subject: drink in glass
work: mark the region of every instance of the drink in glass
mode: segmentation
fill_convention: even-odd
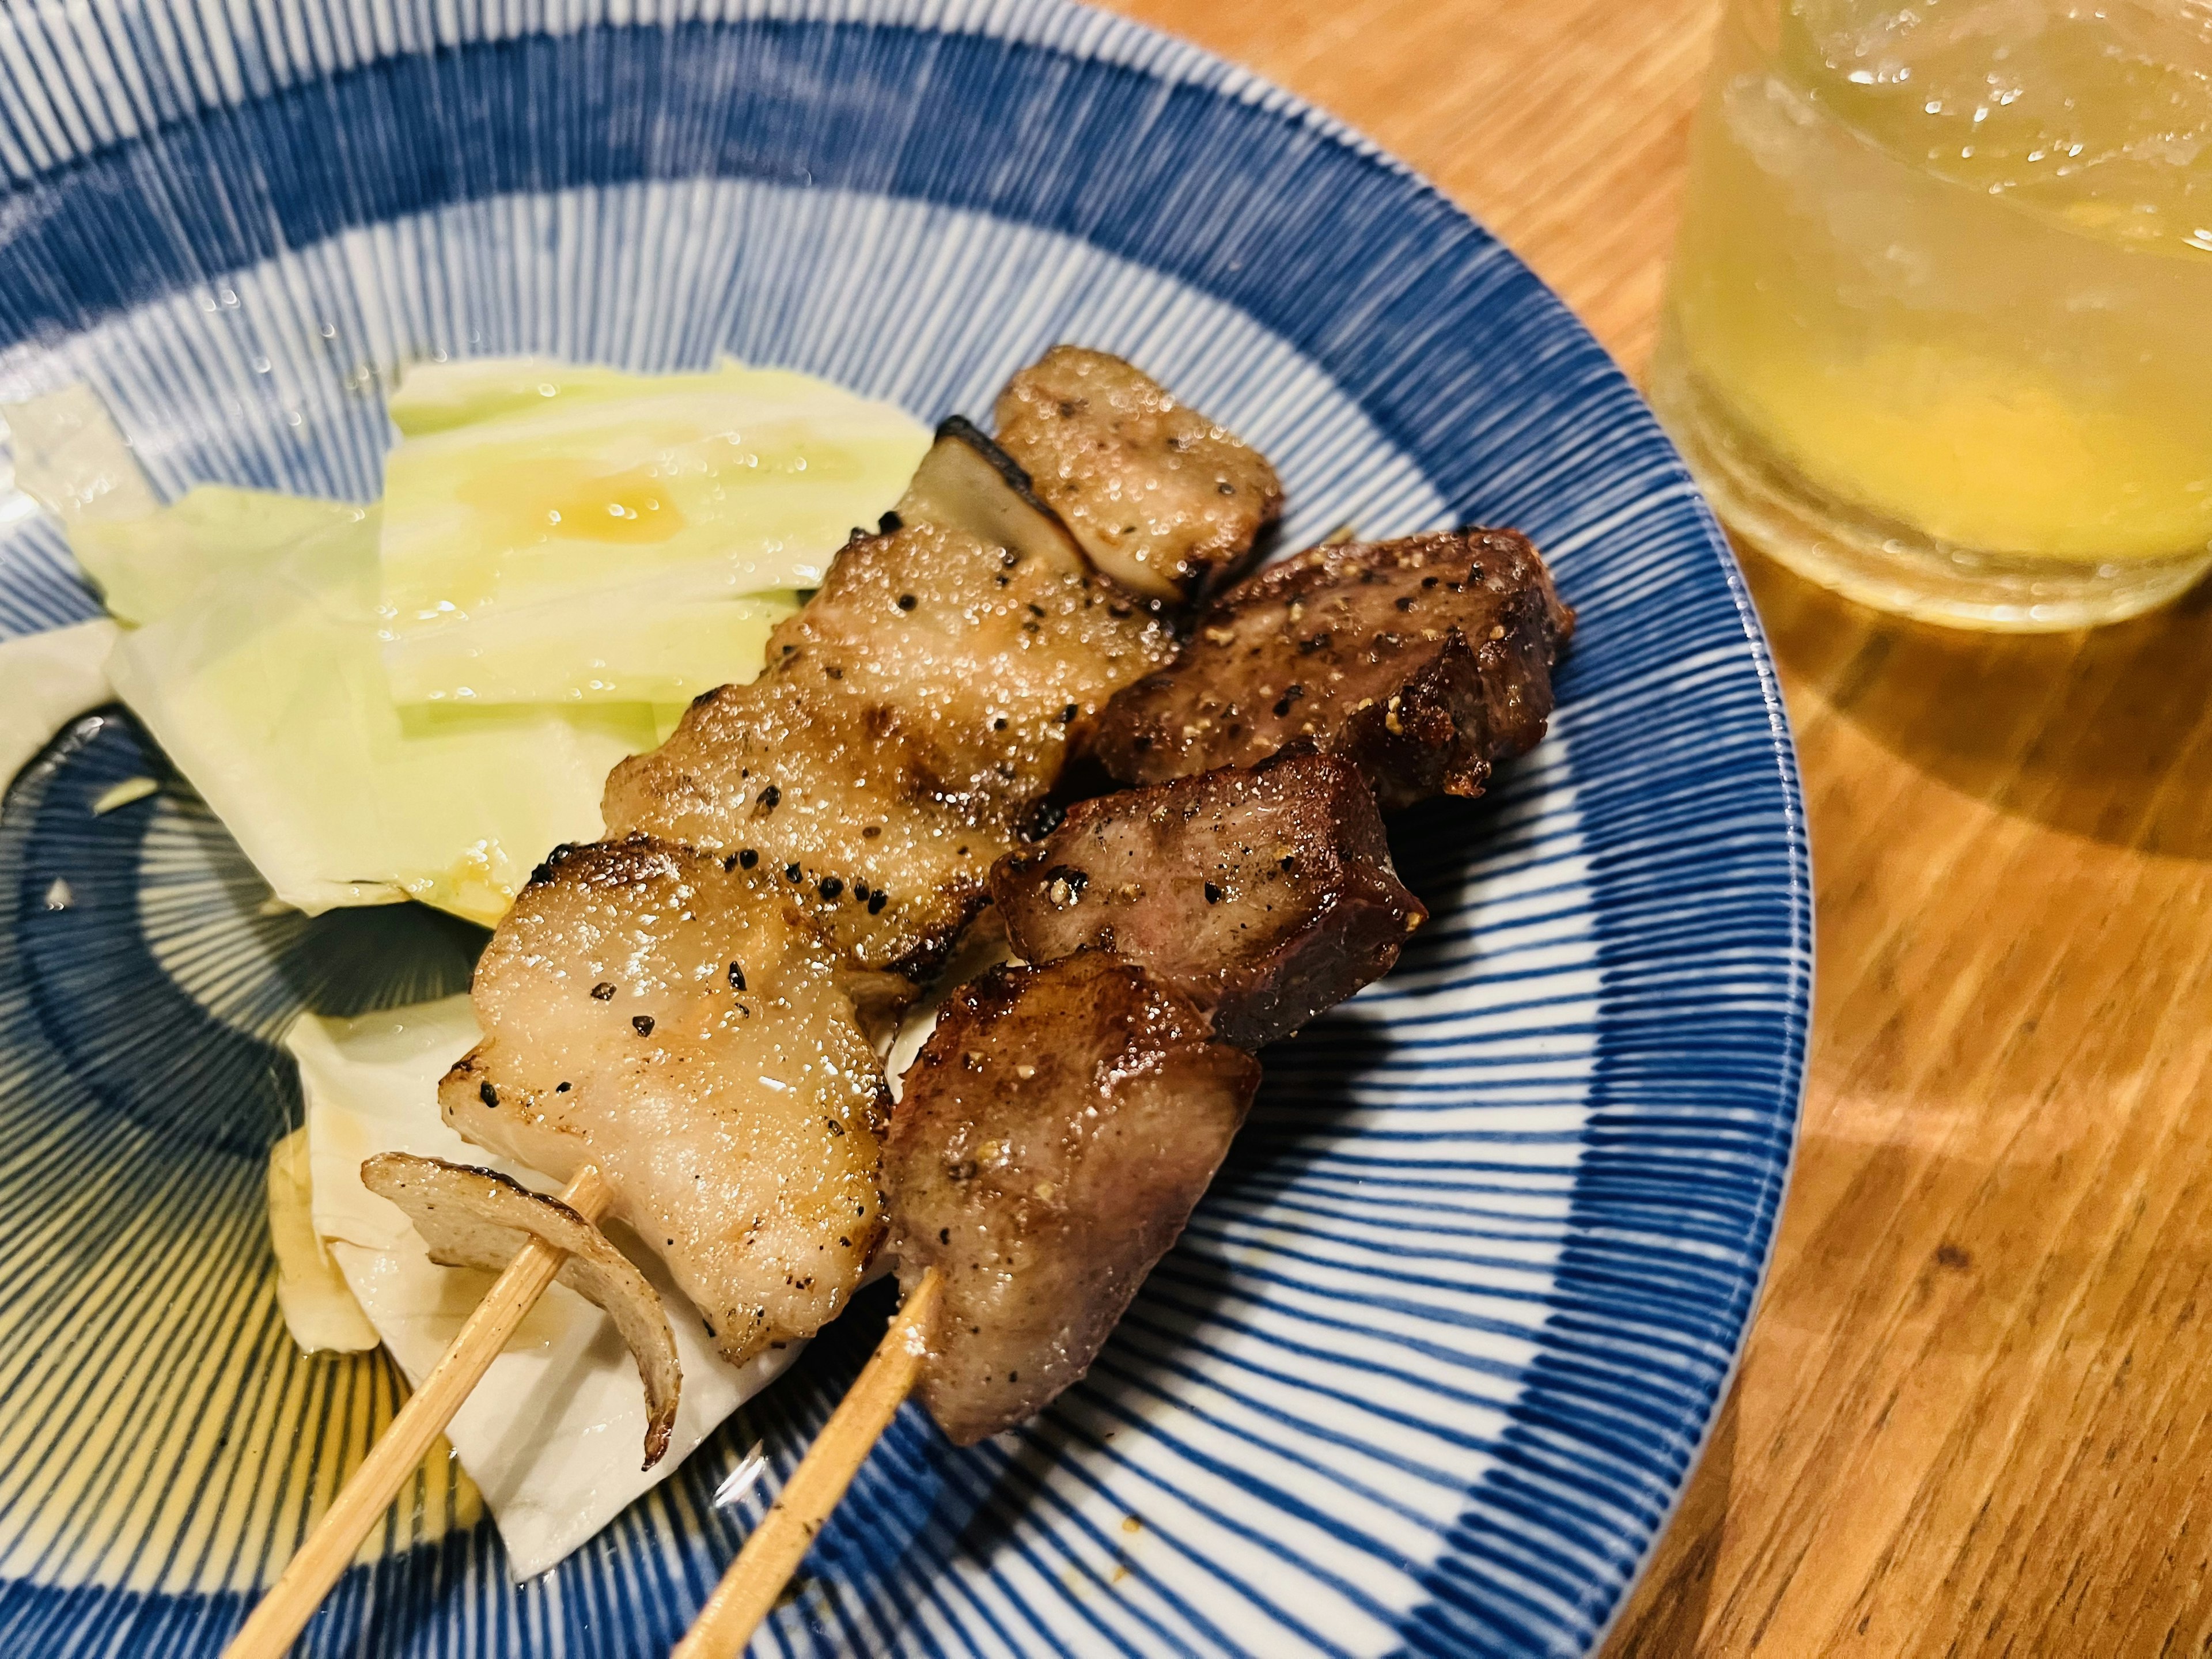
[[[1731,0],[1695,134],[1686,215],[1651,376],[1653,401],[1730,526],[1794,569],[1869,604],[1951,623],[2021,630],[2110,622],[2174,597],[2212,565],[2212,0],[1924,0],[1909,9],[1856,0]]]

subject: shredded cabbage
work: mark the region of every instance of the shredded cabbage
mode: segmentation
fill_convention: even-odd
[[[800,374],[727,365],[709,373],[659,378],[510,359],[421,366],[406,372],[391,409],[403,437],[387,458],[382,562],[386,672],[400,703],[680,702],[757,671],[767,631],[793,610],[856,526],[871,526],[895,502],[930,441],[927,429],[902,411]],[[585,655],[548,648],[567,641],[590,642]]]

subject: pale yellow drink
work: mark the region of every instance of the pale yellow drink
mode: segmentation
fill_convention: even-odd
[[[1924,0],[1910,10],[1843,0],[1740,0],[1723,25],[1717,61],[1694,142],[1692,180],[1654,383],[1654,398],[1730,517],[1808,574],[1893,607],[1996,626],[2065,626],[2136,611],[2185,586],[2212,549],[2212,4],[2203,0],[2110,0],[2101,6],[2026,0]]]

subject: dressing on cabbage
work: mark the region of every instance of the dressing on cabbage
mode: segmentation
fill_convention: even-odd
[[[697,693],[758,673],[769,633],[850,532],[896,497],[928,434],[907,416],[799,374],[730,368],[662,380],[510,361],[428,367],[406,376],[392,410],[404,436],[392,461],[392,500],[380,508],[204,484],[164,507],[99,399],[81,386],[9,409],[20,485],[52,510],[122,629],[105,662],[106,679],[225,824],[279,899],[305,911],[416,898],[485,923],[495,921],[550,848],[599,836],[603,781],[617,760],[659,744]],[[683,534],[500,539],[550,499],[612,501],[605,481],[642,467],[666,473],[644,486],[641,511],[683,516]],[[394,629],[394,585],[420,615],[413,629]]]
[[[402,437],[387,458],[381,552],[386,668],[400,703],[680,702],[757,670],[768,631],[815,585],[855,526],[872,527],[897,499],[929,442],[928,430],[902,410],[801,374],[727,364],[705,374],[651,377],[514,359],[422,365],[405,372],[391,408]],[[732,672],[732,647],[741,643],[750,671]]]

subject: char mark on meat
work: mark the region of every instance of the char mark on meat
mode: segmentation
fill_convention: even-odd
[[[1003,859],[991,873],[991,893],[1018,957],[1048,963],[1084,949],[1115,951],[1174,986],[1211,1017],[1217,1036],[1249,1050],[1277,1040],[1389,971],[1425,909],[1396,878],[1375,799],[1354,765],[1337,757],[1301,753],[1084,801],[1042,842]]]
[[[1513,531],[1468,529],[1377,543],[1319,546],[1246,579],[1207,609],[1173,664],[1117,693],[1099,724],[1093,749],[1108,772],[1125,783],[1152,784],[1225,765],[1252,764],[1294,744],[1343,757],[1358,765],[1387,811],[1442,793],[1469,797],[1481,793],[1495,763],[1524,752],[1541,739],[1553,706],[1552,669],[1574,625],[1536,549]]]
[[[1267,460],[1236,435],[1200,415],[1125,361],[1103,353],[1061,344],[1013,378],[997,400],[998,441],[1029,476],[1037,495],[1058,513],[1101,572],[1146,599],[1173,606],[1194,603],[1240,574],[1251,559],[1257,537],[1280,512],[1282,487]]]
[[[1256,1060],[1212,1037],[1203,1014],[1181,994],[1133,964],[1089,951],[1044,968],[999,969],[957,992],[906,1077],[886,1146],[886,1176],[902,1286],[909,1297],[928,1267],[943,1275],[918,1390],[923,1402],[954,1443],[969,1445],[1034,1415],[1083,1375],[1153,1266],[1175,1242],[1242,1124],[1260,1079]]]

